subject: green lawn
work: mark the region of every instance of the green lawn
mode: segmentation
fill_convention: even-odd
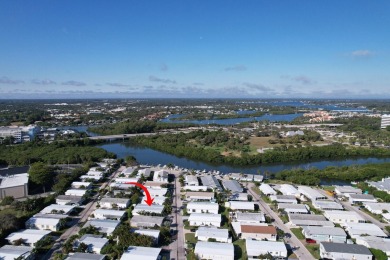
[[[194,243],[194,245],[197,241],[197,240],[194,233],[186,233],[185,236],[185,240],[190,243]]]
[[[304,235],[302,233],[302,229],[300,228],[292,228],[290,229],[295,236],[299,239],[305,239]]]
[[[234,247],[234,259],[239,260],[246,260],[247,258],[247,254],[246,249],[245,240],[239,239],[241,240],[237,240],[233,243]]]
[[[259,187],[255,186],[253,187],[252,188],[252,192],[253,190],[256,194],[261,195],[261,193]]]
[[[320,259],[320,252],[319,245],[315,244],[310,244],[306,245],[306,247],[308,250],[312,255],[315,259]]]

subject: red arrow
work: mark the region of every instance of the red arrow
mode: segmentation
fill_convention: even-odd
[[[146,195],[147,199],[143,201],[145,201],[149,206],[151,206],[154,200],[154,198],[151,198],[150,194],[147,188],[141,184],[137,182],[127,182],[124,184],[131,184],[136,185],[136,186],[141,188],[143,190]]]

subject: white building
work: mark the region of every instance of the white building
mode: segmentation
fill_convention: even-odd
[[[110,220],[94,219],[90,219],[90,220],[86,222],[86,224],[82,227],[85,228],[89,226],[92,226],[96,228],[102,233],[106,233],[107,235],[111,235],[120,223],[120,221],[114,220]]]
[[[208,190],[208,186],[185,186],[182,188],[186,191],[206,191]]]
[[[153,200],[152,204],[159,205],[164,205],[165,201],[168,198],[164,197],[154,197]],[[146,206],[147,202],[146,204],[146,199],[144,196],[142,200],[141,199],[141,204],[145,204]]]
[[[154,172],[153,181],[164,182],[164,183],[168,183],[168,172],[163,170],[159,170],[161,171],[156,171]]]
[[[323,242],[346,243],[347,239],[347,235],[343,229],[338,227],[331,227],[311,226],[306,226],[302,228],[302,232],[306,239],[310,239],[314,240],[318,243]]]
[[[82,197],[86,194],[88,190],[86,189],[70,189],[65,192],[65,195],[72,196],[77,196]]]
[[[260,240],[275,241],[277,240],[277,231],[275,227],[274,226],[270,226],[245,224],[241,224],[241,238],[248,239]]]
[[[254,211],[255,209],[255,204],[257,204],[253,202],[239,201],[227,201],[229,202],[225,202],[225,207],[230,208],[230,209],[236,211],[234,210],[249,211]]]
[[[137,176],[141,177],[142,176],[146,176],[144,177],[149,178],[151,174],[151,170],[150,168],[147,168],[143,169],[139,169],[138,172]]]
[[[337,259],[342,259],[365,260],[371,260],[374,258],[373,257],[369,249],[361,245],[353,244],[334,243],[326,242],[322,242],[320,245],[320,254],[321,258],[339,260]]]
[[[296,197],[293,195],[271,195],[270,197],[271,201],[276,201],[278,203],[287,203],[296,204],[298,203]]]
[[[378,237],[370,236],[362,236],[356,238],[356,244],[362,245],[368,248],[372,248],[381,250],[386,253],[386,254],[389,258],[390,254],[390,239]]]
[[[283,242],[260,241],[258,241],[247,239],[246,242],[246,247],[248,258],[248,259],[252,259],[256,258],[260,255],[264,255],[269,254],[274,258],[272,259],[286,259],[288,254],[286,246]]]
[[[133,232],[141,235],[145,235],[153,238],[155,243],[158,243],[159,238],[160,234],[160,230],[156,229],[137,229],[132,231],[135,231]]]
[[[243,189],[239,183],[235,180],[224,180],[223,179],[222,184],[225,189],[225,190],[229,190],[234,193],[238,193],[243,192]]]
[[[220,227],[222,218],[221,219],[221,214],[216,214],[198,213],[191,213],[188,219],[190,226],[211,226]]]
[[[15,232],[12,233],[5,238],[10,244],[12,244],[16,241],[22,241],[22,244],[27,246],[34,247],[36,243],[37,242],[44,238],[52,232],[50,231],[44,230],[28,229],[24,229],[26,230],[22,230]]]
[[[334,227],[334,223],[330,221],[327,220],[323,215],[305,214],[288,214],[290,226],[317,226]]]
[[[233,195],[232,193],[228,199],[230,201],[248,201],[248,196],[253,196],[246,193],[233,193]]]
[[[197,186],[199,185],[199,181],[197,177],[192,175],[186,175],[185,180],[185,184],[188,186]]]
[[[186,200],[193,201],[210,201],[214,200],[214,193],[212,192],[186,192],[186,196],[185,194]]]
[[[281,185],[280,186],[279,191],[284,195],[294,195],[292,196],[298,197],[300,196],[300,192],[293,186],[289,184],[283,184]]]
[[[232,240],[229,236],[229,230],[227,229],[220,229],[213,227],[199,227],[195,234],[195,237],[197,237],[198,241],[207,241],[210,239],[215,239],[217,242],[230,243],[232,242]]]
[[[208,175],[200,177],[201,181],[203,186],[207,186],[209,188],[214,190],[216,189],[220,191],[222,191],[223,190],[219,182],[216,178],[215,176],[211,175]]]
[[[345,196],[349,194],[362,194],[362,190],[351,186],[335,186],[335,188],[334,190],[337,195],[341,196]]]
[[[28,174],[26,173],[23,173],[19,174],[13,174],[9,176],[4,176],[1,178],[0,187],[0,199],[2,199],[7,196],[10,196],[16,198],[20,198],[27,197],[28,195]]]
[[[206,242],[201,241],[197,242],[197,243],[195,247],[195,251],[194,252],[197,257],[201,259],[224,260],[234,260],[234,248],[233,244],[229,243]]]
[[[99,254],[81,253],[77,252],[75,253],[69,253],[67,258],[64,260],[105,260],[107,256]]]
[[[75,206],[69,205],[63,205],[55,204],[51,204],[43,209],[40,213],[45,214],[59,214],[68,215],[74,210]]]
[[[349,197],[349,201],[351,204],[362,203],[369,202],[373,203],[377,202],[376,198],[372,195],[368,194],[348,194],[347,197]]]
[[[68,205],[79,206],[83,204],[84,198],[80,196],[74,196],[64,195],[60,195],[56,197],[56,204],[63,205]]]
[[[109,209],[116,208],[123,209],[128,208],[130,204],[130,200],[126,198],[102,198],[99,202],[100,207]]]
[[[266,222],[265,217],[263,213],[252,213],[240,212],[236,212],[235,215],[235,220],[243,224],[249,224],[264,223]]]
[[[219,209],[219,205],[218,203],[202,202],[189,202],[187,205],[187,212],[190,213],[205,213],[218,214]]]
[[[340,224],[342,225],[348,223],[365,223],[365,219],[363,218],[357,213],[353,211],[324,211],[324,215],[328,220],[333,222],[334,223]]]
[[[143,227],[150,228],[158,226],[162,226],[164,219],[164,217],[152,216],[150,216],[136,215],[132,217],[130,222],[131,226],[136,227]]]
[[[328,198],[326,196],[322,194],[318,191],[310,187],[306,186],[298,186],[298,191],[307,198],[311,200],[312,202],[316,200],[324,200]]]
[[[278,203],[277,208],[278,206],[278,209],[282,210],[287,213],[292,214],[290,213],[301,214],[309,214],[309,207],[305,204],[300,204],[282,203]]]
[[[119,259],[124,260],[133,260],[137,259],[142,260],[159,260],[160,256],[161,248],[142,247],[136,246],[130,246],[123,254],[121,258]]]
[[[97,219],[108,219],[121,220],[124,216],[126,213],[126,211],[122,210],[101,209],[100,209],[96,209],[93,213],[94,218]]]
[[[165,206],[153,204],[151,206],[144,204],[137,204],[132,211],[133,215],[143,215],[139,213],[146,212],[153,213],[161,215],[163,211],[164,207]]]
[[[32,252],[33,248],[26,246],[25,246],[24,246],[4,245],[4,246],[0,248],[0,259],[5,260],[9,260],[20,259],[29,260],[33,259],[33,255]]]
[[[120,177],[116,178],[115,179],[115,183],[128,184],[131,182],[133,182],[137,183],[139,179],[138,177],[136,178]]]
[[[152,198],[153,197],[164,197],[166,194],[168,190],[167,188],[149,188],[148,190]]]
[[[64,222],[67,217],[66,215],[54,214],[36,214],[25,222],[25,225],[27,229],[34,229],[45,230],[58,231],[62,228],[65,223]]]
[[[76,189],[90,189],[92,187],[92,183],[90,182],[72,182],[71,187],[71,188]]]
[[[268,184],[262,183],[259,187],[260,191],[265,195],[268,196],[273,195],[277,195],[277,192]]]
[[[88,247],[87,251],[90,253],[100,254],[102,248],[107,244],[109,240],[106,238],[104,238],[100,235],[95,235],[85,234],[79,239],[75,241],[74,245],[77,249],[81,243],[84,243]]]
[[[381,116],[381,128],[384,129],[388,126],[390,126],[390,116],[389,114],[385,114]]]
[[[390,203],[364,203],[365,208],[369,211],[374,214],[382,214],[388,212],[390,212]]]
[[[313,201],[312,204],[314,208],[321,210],[344,210],[343,206],[340,204],[334,201]]]
[[[361,236],[365,236],[369,235],[370,236],[383,237],[387,237],[387,235],[383,232],[381,228],[380,228],[374,224],[370,223],[346,223],[344,226],[345,230],[348,232],[351,237],[352,238],[356,238]]]

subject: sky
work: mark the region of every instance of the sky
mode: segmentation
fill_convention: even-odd
[[[0,99],[23,98],[283,98],[390,98],[390,1],[386,0],[336,0],[317,1],[309,0],[247,0],[243,1],[219,0],[110,1],[90,0],[36,0],[32,1],[1,0],[0,8]]]

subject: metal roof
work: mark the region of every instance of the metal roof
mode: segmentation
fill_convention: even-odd
[[[322,242],[321,244],[327,253],[328,252],[348,253],[353,254],[372,255],[370,251],[367,247],[360,245],[354,244],[336,243],[326,242]]]

